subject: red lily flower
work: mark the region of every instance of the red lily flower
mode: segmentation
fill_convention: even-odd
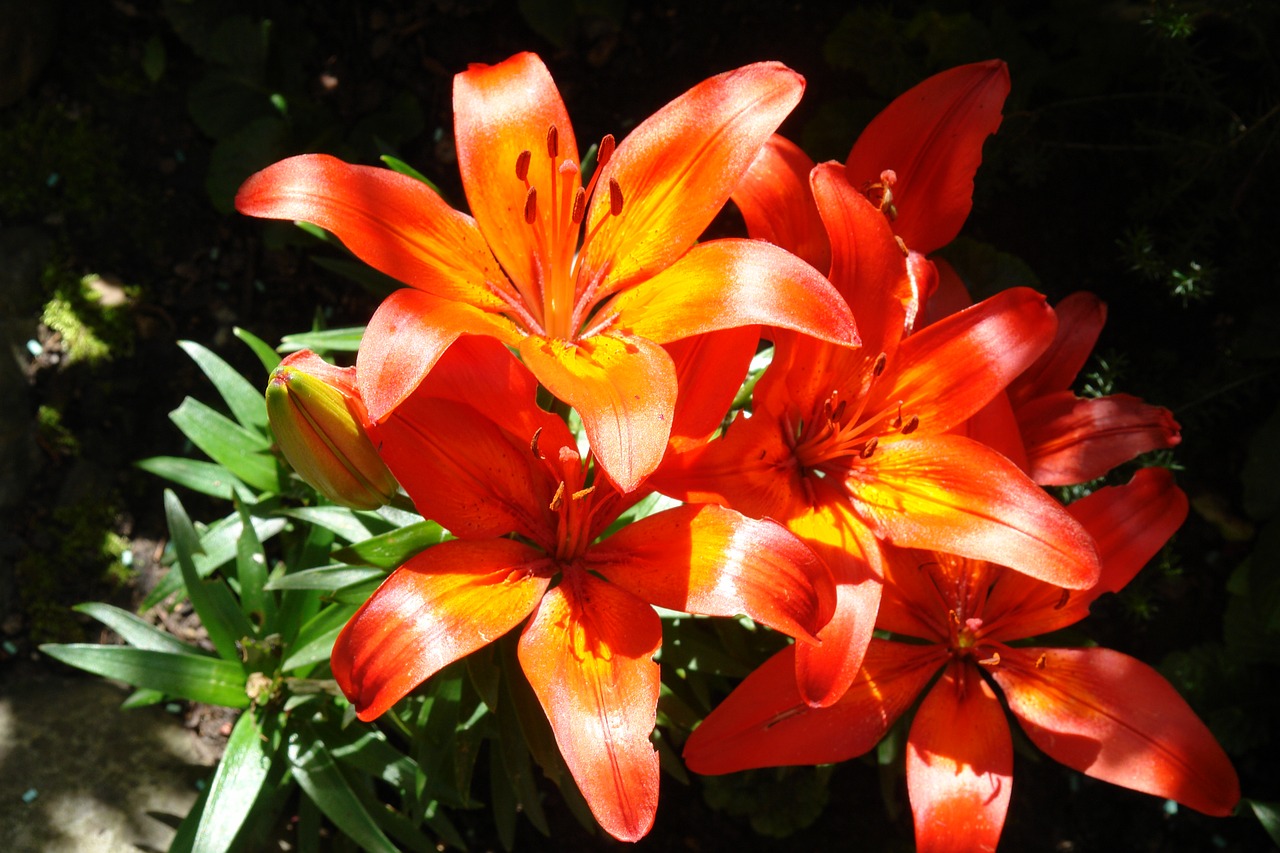
[[[1012,745],[1006,720],[987,677],[1001,688],[1010,710],[1032,742],[1051,757],[1090,776],[1179,802],[1209,815],[1229,815],[1240,798],[1237,774],[1216,740],[1168,682],[1150,667],[1121,653],[1101,648],[1066,649],[1010,646],[1011,642],[1054,631],[1079,621],[1099,595],[1121,589],[1179,527],[1187,514],[1187,501],[1166,469],[1143,469],[1125,486],[1104,488],[1067,508],[1097,540],[1104,567],[1098,585],[1078,594],[1000,566],[937,553],[894,548],[888,560],[878,628],[927,641],[926,645],[874,639],[857,681],[838,703],[823,709],[810,708],[794,684],[794,647],[784,650],[747,678],[690,737],[683,754],[691,770],[720,774],[749,767],[837,762],[856,756],[872,748],[942,669],[942,676],[927,693],[910,728],[907,749],[907,779],[919,851],[996,849],[1012,788]]]
[[[812,171],[812,193],[830,239],[831,278],[858,317],[863,347],[851,350],[792,334],[778,333],[774,359],[754,390],[752,416],[738,418],[723,439],[686,453],[674,452],[655,479],[656,488],[683,499],[721,503],[752,516],[776,518],[807,541],[830,565],[839,589],[836,616],[819,633],[822,645],[801,644],[796,655],[802,694],[817,705],[832,702],[849,688],[871,635],[880,593],[879,539],[905,546],[946,549],[969,557],[1016,565],[1059,587],[1086,588],[1096,580],[1098,567],[1092,543],[1077,523],[1009,461],[979,442],[949,433],[976,412],[1037,357],[1051,340],[1056,323],[1042,296],[1026,289],[1010,290],[908,337],[905,332],[916,303],[916,289],[904,255],[883,212],[846,181],[843,166],[826,164]]]
[[[237,194],[237,209],[252,216],[309,221],[332,231],[362,260],[412,287],[389,296],[371,320],[357,362],[359,388],[376,423],[402,403],[459,335],[489,335],[514,348],[548,391],[579,411],[596,461],[621,490],[630,492],[658,465],[667,442],[676,392],[674,365],[660,345],[714,330],[759,324],[791,329],[845,345],[858,341],[850,314],[821,274],[774,246],[747,240],[695,241],[726,201],[757,152],[802,96],[803,78],[778,63],[756,63],[706,80],[660,110],[615,147],[611,135],[600,143],[596,172],[583,187],[576,140],[564,105],[545,65],[533,54],[521,54],[495,66],[474,65],[454,79],[455,130],[460,169],[473,218],[452,209],[424,184],[389,170],[349,165],[326,155],[306,155],[282,161],[251,177]]]
[[[958,233],[972,207],[973,183],[986,137],[995,133],[1002,121],[1002,106],[1010,90],[1009,70],[1003,61],[992,60],[956,67],[930,77],[895,99],[868,124],[853,146],[845,164],[847,179],[887,214],[893,230],[911,253],[910,264],[924,285],[929,281],[925,256],[950,242]],[[732,197],[744,216],[750,236],[787,248],[819,269],[827,269],[830,249],[807,182],[814,163],[794,143],[775,135],[759,154]]]
[[[1092,398],[1079,398],[1069,389],[1095,345],[1106,318],[1106,305],[1092,293],[1080,292],[1066,297],[1055,308],[1059,328],[1053,344],[1026,372],[1011,382],[1007,390],[1027,457],[1027,473],[1040,485],[1072,485],[1101,477],[1116,466],[1148,451],[1173,448],[1181,442],[1180,427],[1167,408],[1153,406],[1132,395],[1118,394]]]
[[[373,719],[438,670],[523,624],[518,659],[551,724],[565,761],[598,821],[614,837],[634,841],[647,833],[653,821],[658,789],[658,760],[649,739],[656,717],[660,622],[651,605],[709,615],[744,614],[792,636],[810,637],[830,615],[834,594],[827,572],[806,546],[775,522],[753,520],[722,507],[687,505],[656,513],[595,541],[636,497],[621,494],[582,460],[564,423],[536,406],[536,379],[498,342],[474,336],[457,341],[426,380],[374,432],[383,457],[425,517],[436,519],[458,538],[427,549],[394,572],[352,618],[334,645],[331,662],[335,677],[363,720]]]
[[[1053,342],[1037,361],[1009,384],[1007,390],[965,425],[965,434],[982,441],[1015,461],[1035,482],[1043,486],[1073,485],[1098,478],[1117,466],[1147,452],[1175,447],[1181,442],[1180,427],[1169,410],[1124,393],[1088,398],[1077,397],[1070,388],[1094,348],[1106,318],[1106,305],[1092,293],[1079,292],[1062,299],[1054,309],[1059,325]],[[938,261],[939,286],[929,300],[921,322],[925,324],[967,307],[972,302],[961,278],[943,261]]]

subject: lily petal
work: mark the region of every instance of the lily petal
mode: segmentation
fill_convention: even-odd
[[[558,174],[559,163],[566,159],[578,166],[578,151],[569,117],[554,81],[540,58],[531,53],[521,53],[493,66],[474,64],[454,78],[453,96],[455,136],[459,167],[467,200],[480,228],[501,265],[524,293],[535,293],[540,271],[549,260],[537,243],[537,233],[549,231],[551,220],[559,215],[551,193],[553,177],[562,184],[566,179]],[[523,150],[531,153],[527,180],[540,196],[536,214],[543,219],[542,228],[532,228],[523,215],[528,187],[516,174],[516,163]],[[548,156],[548,132],[556,127],[557,156]],[[569,186],[558,187],[571,198],[581,182],[575,172]]]
[[[670,440],[679,450],[700,445],[720,427],[748,371],[759,342],[760,332],[756,326],[743,326],[689,337],[664,345],[676,369],[678,393]]]
[[[873,360],[881,352],[893,352],[904,335],[907,317],[916,314],[915,295],[905,255],[890,226],[889,219],[849,182],[844,167],[834,163],[824,163],[813,170],[811,177],[812,192],[831,246],[831,280],[850,306],[858,323],[867,357]]]
[[[640,599],[668,609],[715,616],[746,615],[760,623],[793,636],[812,637],[830,617],[836,595],[828,570],[804,543],[774,521],[750,519],[730,509],[712,505],[687,505],[664,511],[631,523],[587,552],[587,566]]]
[[[1037,397],[1016,410],[1028,457],[1028,473],[1037,484],[1048,486],[1082,483],[1103,476],[1113,468],[1145,452],[1177,446],[1181,442],[1180,427],[1168,409],[1147,404],[1139,398],[1123,394],[1094,398],[1078,398],[1069,390]]]
[[[815,505],[803,513],[787,520],[787,527],[804,541],[825,561],[835,582],[836,602],[833,615],[818,633],[819,644],[801,643],[797,646],[796,680],[800,694],[814,707],[830,705],[844,694],[856,678],[875,627],[882,591],[882,557],[880,545],[862,521],[853,512],[846,497],[823,480],[812,484]]]
[[[667,343],[696,334],[751,324],[774,326],[798,332],[839,345],[856,346],[859,340],[849,307],[824,276],[808,264],[777,246],[755,240],[723,239],[697,245],[667,269],[619,295],[602,309],[603,321],[595,327],[616,329],[660,343]]]
[[[375,423],[381,421],[413,392],[441,356],[458,337],[465,334],[490,336],[511,347],[522,338],[516,326],[504,316],[485,312],[465,303],[410,289],[403,289],[392,294],[383,301],[366,328],[357,357],[357,382],[370,418]]]
[[[579,411],[592,452],[601,467],[622,493],[634,490],[657,467],[664,453],[672,422],[677,393],[675,370],[670,357],[659,345],[643,338],[611,334],[593,336],[574,343],[529,336],[520,341],[519,351],[524,363],[551,393]]]
[[[1054,308],[1058,321],[1058,327],[1053,343],[1028,369],[1011,384],[1009,390],[1011,402],[1017,407],[1038,396],[1068,389],[1086,363],[1105,325],[1107,310],[1105,303],[1094,294],[1087,292],[1076,292],[1062,299]]]
[[[960,230],[972,207],[973,179],[981,162],[982,143],[1000,126],[1003,106],[1011,87],[1007,66],[1002,61],[993,60],[956,67],[932,76],[895,99],[864,130],[853,147],[846,163],[850,182],[856,187],[879,182],[883,171],[892,169],[897,175],[891,191],[897,212],[894,228],[911,249],[927,255],[950,242]]]
[[[531,571],[547,558],[531,547],[504,538],[476,542],[446,541],[417,555],[391,575],[349,621],[336,640],[331,658],[332,671],[340,687],[356,706],[360,720],[375,719],[424,680],[448,664],[491,642],[521,622],[532,610],[549,583],[548,577]]]
[[[606,188],[615,180],[624,199],[621,214],[612,217],[610,192],[596,192],[587,218],[588,228],[601,227],[582,254],[583,276],[597,286],[598,298],[618,291],[669,266],[694,243],[724,205],[764,144],[800,100],[804,85],[803,77],[778,62],[761,62],[727,72],[703,81],[653,114],[626,136],[601,172],[597,185]]]
[[[829,270],[830,264],[830,245],[809,184],[809,176],[815,164],[799,146],[775,133],[760,151],[733,193],[732,198],[742,215],[750,237],[766,241],[792,252],[821,271]]]
[[[855,757],[872,749],[916,697],[946,658],[946,651],[934,646],[917,646],[873,640],[858,678],[837,704],[822,708],[811,707],[801,696],[795,682],[795,646],[786,647],[749,675],[695,730],[686,743],[683,756],[688,768],[700,774],[713,775],[760,767],[833,763]]]
[[[519,533],[555,551],[555,520],[549,509],[555,482],[529,447],[533,436],[512,436],[469,405],[423,395],[412,398],[377,429],[381,455],[425,517],[434,519],[459,538],[473,539]],[[541,449],[543,455],[559,451],[550,439]]]
[[[919,435],[948,431],[982,408],[1050,344],[1057,320],[1042,295],[1027,288],[1012,288],[930,325],[904,340],[889,362],[886,377],[870,387],[867,411],[877,411],[900,403],[902,412],[920,417]]]
[[[1118,652],[1100,648],[1078,649],[1022,648],[1010,651],[991,672],[1004,691],[1011,710],[1032,742],[1054,759],[1097,779],[1173,800],[1212,816],[1228,816],[1240,800],[1239,780],[1228,758],[1209,731],[1173,687],[1150,666]]]
[[[885,441],[878,451],[852,471],[846,481],[857,513],[868,522],[877,535],[899,546],[935,550],[996,563],[1060,587],[1083,590],[1097,581],[1100,570],[1092,539],[1053,499],[1023,475],[1010,461],[982,445],[957,435]]]
[[[661,625],[657,614],[647,605],[617,587],[582,573],[574,573],[545,595],[519,640],[519,661],[546,713],[565,761],[599,824],[616,839],[635,842],[650,830],[656,811],[659,781],[658,757],[649,739],[655,724],[659,684],[659,667],[652,659],[661,644]]]
[[[931,690],[917,712],[908,737],[906,756],[908,791],[914,819],[917,849],[923,853],[964,853],[995,850],[1005,819],[1012,790],[1013,749],[1008,724],[997,697],[975,668],[961,662],[953,662]]]
[[[306,221],[332,232],[360,259],[391,277],[443,299],[460,301],[488,311],[502,311],[505,303],[494,290],[513,295],[509,285],[472,218],[453,209],[423,182],[389,169],[351,165],[329,155],[309,154],[287,158],[251,176],[239,189],[235,203],[239,213],[264,218]]]

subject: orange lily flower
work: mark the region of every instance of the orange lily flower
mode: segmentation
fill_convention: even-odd
[[[754,517],[774,517],[808,542],[833,570],[839,591],[835,616],[819,633],[821,645],[801,643],[796,654],[801,693],[817,705],[835,701],[852,683],[872,631],[880,594],[880,540],[913,547],[945,549],[973,558],[1016,565],[1057,586],[1078,589],[1093,585],[1099,568],[1091,540],[1081,527],[1009,460],[980,443],[951,433],[1037,358],[1054,336],[1055,320],[1043,297],[1025,288],[1007,291],[912,335],[906,334],[918,294],[905,257],[884,213],[846,180],[844,167],[827,163],[812,171],[812,192],[830,241],[831,278],[858,317],[863,346],[852,350],[793,334],[778,333],[774,359],[755,388],[751,417],[739,417],[722,439],[686,452],[673,452],[654,480],[655,488],[686,500],[722,503]]]
[[[349,165],[326,155],[302,155],[278,163],[248,179],[236,198],[237,209],[252,216],[309,221],[333,232],[363,261],[411,286],[388,297],[368,326],[357,362],[359,386],[373,422],[381,422],[406,398],[459,335],[488,335],[515,349],[545,388],[580,413],[595,459],[621,491],[632,491],[659,464],[668,439],[677,385],[672,361],[661,345],[702,333],[757,324],[790,329],[846,346],[858,342],[851,315],[822,275],[789,254],[759,241],[726,239],[695,245],[761,147],[802,96],[803,78],[779,63],[757,63],[707,79],[657,112],[616,146],[611,135],[600,142],[596,172],[583,186],[577,143],[558,90],[540,58],[524,53],[494,66],[474,65],[454,79],[455,136],[463,184],[473,217],[452,209],[426,185],[390,170]]]
[[[1009,709],[1030,740],[1052,758],[1089,776],[1179,802],[1209,815],[1226,816],[1241,798],[1237,774],[1213,736],[1171,685],[1151,667],[1112,649],[1013,647],[1012,642],[1064,628],[1082,619],[1098,596],[1121,589],[1185,520],[1188,502],[1166,469],[1143,469],[1125,486],[1104,488],[1067,508],[1096,538],[1104,566],[1098,585],[1078,594],[1000,566],[939,553],[894,549],[886,563],[885,591],[878,628],[927,641],[925,645],[874,639],[858,679],[838,703],[823,709],[810,708],[794,685],[794,647],[784,650],[751,675],[691,735],[683,754],[691,770],[713,774],[760,766],[831,763],[858,756],[873,747],[941,670],[941,678],[928,690],[910,728],[906,753],[907,782],[919,851],[994,850],[1002,830],[1012,788],[1012,743],[1007,722],[989,679],[1001,688]]]
[[[658,759],[651,743],[659,690],[660,619],[650,605],[708,615],[745,614],[786,634],[810,638],[832,612],[834,592],[827,570],[805,545],[775,522],[753,520],[720,506],[681,506],[648,516],[596,541],[638,495],[622,495],[582,459],[565,424],[536,405],[537,380],[503,346],[489,338],[460,339],[410,397],[372,431],[382,455],[424,516],[437,520],[457,537],[425,550],[395,571],[349,621],[334,645],[331,670],[362,720],[373,720],[436,671],[523,624],[518,647],[520,665],[545,711],[563,756],[598,822],[614,837],[635,841],[652,826],[658,793]]]

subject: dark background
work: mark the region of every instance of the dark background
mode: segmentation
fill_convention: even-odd
[[[754,60],[780,59],[807,77],[806,98],[781,130],[819,159],[844,159],[859,129],[891,98],[930,74],[959,63],[998,57],[1009,63],[1014,84],[1000,133],[987,143],[972,215],[959,241],[944,252],[980,293],[1030,283],[1055,300],[1084,288],[1109,302],[1109,323],[1077,390],[1125,391],[1173,409],[1184,430],[1173,460],[1195,509],[1180,535],[1123,594],[1102,602],[1085,626],[1089,637],[1160,667],[1212,727],[1236,763],[1247,799],[1278,801],[1275,683],[1280,654],[1280,306],[1274,197],[1280,186],[1280,10],[1269,2],[805,3],[484,2],[480,0],[316,3],[191,0],[0,4],[0,369],[0,665],[57,666],[32,657],[35,644],[98,636],[68,605],[98,598],[128,604],[150,580],[164,531],[159,480],[131,466],[146,455],[194,453],[164,416],[189,394],[210,399],[208,384],[174,343],[185,338],[209,346],[257,382],[266,376],[230,329],[241,325],[271,343],[290,331],[364,323],[378,294],[333,270],[339,253],[287,225],[244,219],[229,210],[235,187],[252,171],[291,153],[323,150],[366,164],[389,152],[415,167],[461,204],[451,128],[450,78],[471,62],[496,62],[520,50],[537,50],[555,75],[582,142],[625,131],[704,77]],[[784,829],[830,799],[814,823],[785,842],[799,849],[851,844],[870,850],[911,849],[910,816],[902,783],[869,758],[826,771],[770,771],[683,786],[668,777],[649,849],[778,849],[747,824]],[[1264,850],[1268,840],[1246,803],[1238,817],[1216,821],[1064,770],[1022,743],[1002,850]],[[568,812],[555,810],[561,846],[587,843]],[[493,843],[480,812],[469,817],[480,848]],[[522,850],[546,844],[525,824]],[[212,504],[184,495],[194,518]],[[736,227],[730,212],[714,228]]]

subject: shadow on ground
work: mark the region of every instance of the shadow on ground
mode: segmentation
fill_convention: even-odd
[[[167,849],[179,820],[185,815],[198,795],[197,782],[208,777],[216,755],[178,719],[157,706],[122,712],[118,707],[127,694],[122,688],[100,680],[54,674],[35,666],[11,665],[0,673],[0,838],[10,853],[128,853]]]

